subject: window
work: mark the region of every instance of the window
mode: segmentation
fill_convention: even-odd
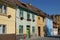
[[[32,14],[33,23],[35,20],[35,16],[36,15]]]
[[[40,17],[37,18],[40,20]]]
[[[0,13],[2,13],[2,5],[0,3]]]
[[[23,17],[23,10],[20,10],[20,15],[18,16]]]
[[[5,33],[5,25],[3,25],[3,33]]]
[[[23,33],[23,25],[20,25],[19,28],[19,34],[22,33]]]
[[[44,21],[44,16],[43,18],[43,23]]]
[[[35,20],[35,16],[36,15],[32,14],[32,19]]]
[[[21,20],[25,19],[23,17],[23,10],[19,8],[20,9],[20,13],[19,16]]]
[[[0,25],[0,34],[1,34],[5,33],[5,29],[6,25]]]
[[[6,14],[6,5],[4,5],[0,4],[0,13]]]
[[[31,13],[27,12],[27,19],[30,19],[30,14]]]
[[[30,13],[28,11],[27,13],[27,21],[31,21],[30,17]]]
[[[6,13],[6,7],[7,6],[3,5],[3,11],[1,12]]]
[[[35,27],[32,27],[32,31],[34,34],[35,30]]]

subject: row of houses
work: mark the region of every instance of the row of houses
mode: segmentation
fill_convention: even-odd
[[[10,34],[21,35],[19,36],[23,35],[28,38],[29,37],[39,37],[37,36],[43,37],[47,35],[47,36],[51,36],[55,34],[57,35],[58,34],[58,30],[57,33],[54,32],[56,29],[53,31],[53,27],[54,29],[53,24],[56,22],[53,21],[53,17],[48,15],[44,12],[43,11],[38,9],[39,8],[36,8],[30,4],[28,4],[21,2],[17,0],[0,0],[0,34]],[[58,29],[57,26],[56,28]]]
[[[59,36],[60,34],[60,15],[56,14],[58,15],[51,15],[51,16],[53,20],[53,27],[55,31],[53,32],[58,33]],[[55,34],[54,33],[54,35],[55,35]]]

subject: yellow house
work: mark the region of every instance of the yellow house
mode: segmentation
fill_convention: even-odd
[[[0,34],[15,34],[15,11],[16,13],[15,8],[15,4],[11,2],[2,0],[0,0]]]
[[[37,30],[37,35],[41,37],[44,37],[44,29],[46,24],[45,23],[46,21],[44,16],[46,15],[42,16],[37,16],[36,18]],[[43,14],[43,13],[42,12],[42,14]]]

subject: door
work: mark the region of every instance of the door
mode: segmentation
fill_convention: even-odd
[[[58,35],[60,35],[60,27],[58,27]]]
[[[38,36],[40,36],[40,27],[38,27]]]
[[[27,25],[27,37],[30,38],[30,27],[31,26]]]

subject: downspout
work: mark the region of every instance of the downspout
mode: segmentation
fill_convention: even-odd
[[[15,34],[15,39],[17,40],[16,31],[16,18],[17,8],[17,4],[15,4]],[[17,0],[14,0],[15,3],[16,3]]]

